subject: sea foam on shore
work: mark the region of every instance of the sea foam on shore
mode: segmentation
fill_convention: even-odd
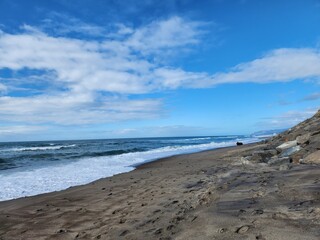
[[[133,170],[136,165],[146,162],[165,157],[182,154],[235,145],[236,141],[240,140],[247,143],[257,141],[257,139],[234,136],[230,137],[205,137],[183,138],[150,139],[138,140],[133,139],[125,141],[120,139],[117,148],[112,148],[113,145],[117,145],[117,139],[112,142],[105,143],[98,141],[83,141],[79,142],[57,143],[42,144],[41,146],[31,145],[33,146],[10,146],[2,147],[2,156],[6,152],[12,157],[1,163],[3,165],[11,159],[13,165],[16,159],[16,165],[11,168],[3,168],[0,172],[0,180],[1,184],[0,193],[0,201],[35,195],[43,193],[61,190],[74,186],[85,184],[101,178]],[[152,149],[151,145],[158,148]],[[11,149],[11,155],[7,152]],[[82,154],[78,155],[80,150]],[[1,159],[7,159],[3,156]],[[22,162],[21,158],[25,158]]]

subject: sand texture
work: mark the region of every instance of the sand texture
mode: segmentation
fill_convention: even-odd
[[[313,118],[306,121],[270,140],[259,143],[171,157],[142,165],[134,171],[99,180],[90,184],[71,188],[64,191],[8,201],[0,203],[0,239],[140,239],[274,239],[303,240],[320,239],[320,174],[319,155],[315,153],[320,149],[320,116],[318,112]]]

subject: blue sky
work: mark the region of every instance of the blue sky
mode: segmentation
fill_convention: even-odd
[[[0,141],[71,139],[207,135],[248,134],[259,130],[288,128],[309,117],[317,111],[320,101],[319,79],[320,75],[320,0],[285,0],[281,1],[243,0],[226,1],[222,0],[201,1],[189,0],[122,0],[80,0],[76,1],[54,0],[0,0]]]

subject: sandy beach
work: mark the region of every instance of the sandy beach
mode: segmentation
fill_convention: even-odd
[[[308,240],[320,238],[320,174],[319,155],[319,130],[320,112],[314,117],[267,141],[251,144],[170,157],[141,165],[134,171],[99,180],[84,186],[73,187],[63,191],[8,201],[0,202],[0,240],[15,239],[285,239]]]
[[[223,0],[24,0],[0,0],[0,240],[279,240],[320,240],[320,0],[303,1]]]

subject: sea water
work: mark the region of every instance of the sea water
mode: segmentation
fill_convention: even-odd
[[[12,199],[65,189],[69,187],[88,183],[98,179],[133,170],[139,164],[161,158],[174,155],[195,152],[229,146],[234,146],[237,141],[248,143],[258,141],[258,138],[246,136],[209,136],[205,137],[184,137],[162,138],[117,139],[99,140],[92,140],[33,142],[0,143],[0,201]]]

